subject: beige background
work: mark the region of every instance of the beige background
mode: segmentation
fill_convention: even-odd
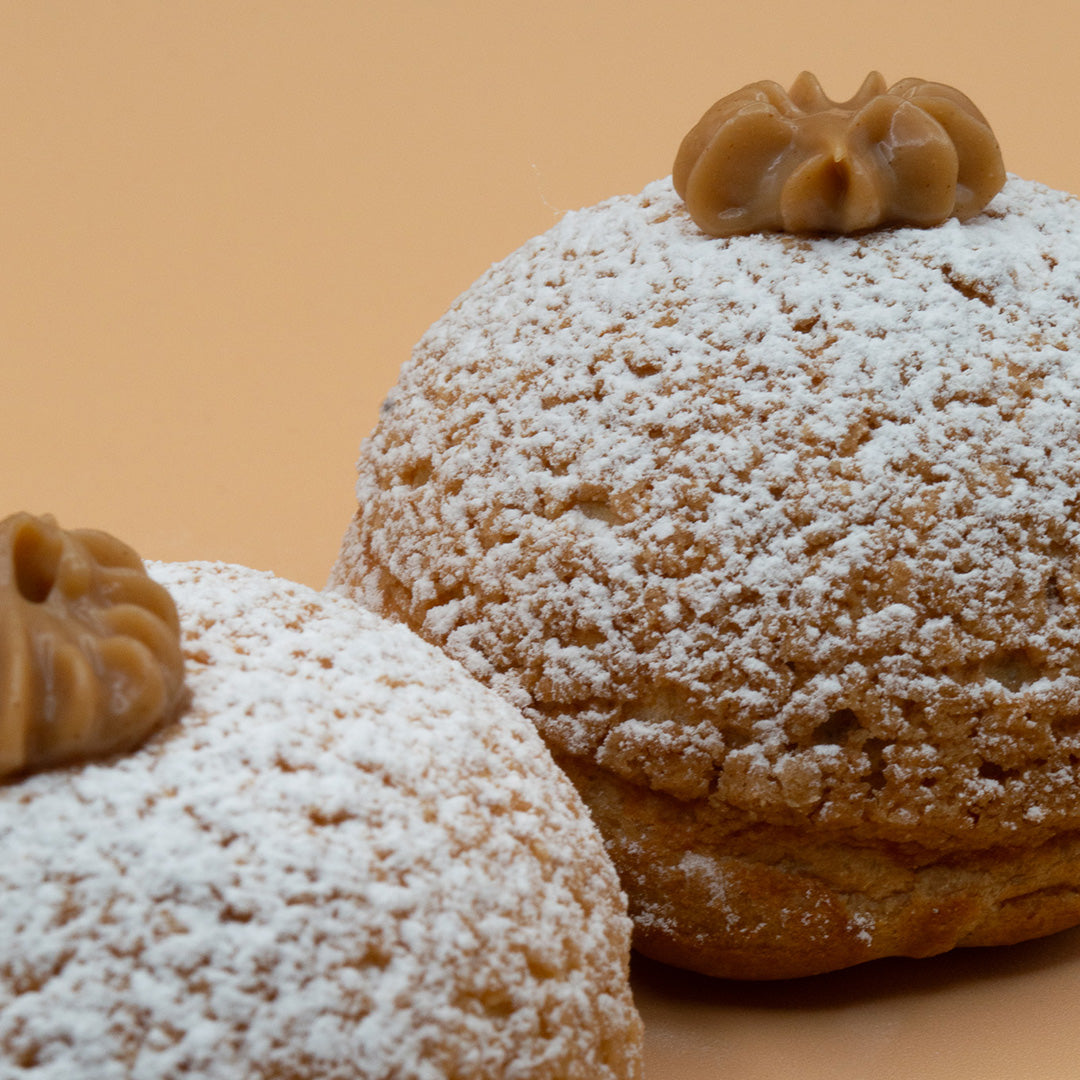
[[[228,558],[321,586],[351,509],[352,460],[413,340],[482,269],[569,210],[667,174],[680,137],[716,97],[762,76],[789,83],[803,67],[817,72],[832,97],[849,98],[872,67],[891,81],[912,74],[952,83],[971,95],[996,128],[1009,170],[1080,192],[1080,107],[1074,51],[1080,20],[1072,0],[1030,4],[929,0],[893,4],[775,0],[742,4],[677,0],[555,0],[541,5],[475,0],[379,3],[72,0],[2,0],[0,15],[0,511],[53,511],[63,524],[106,527],[156,559]],[[1080,1029],[1070,1018],[1080,999],[1080,935],[1010,950],[883,966],[785,986],[744,988],[641,967],[634,978],[649,1030],[649,1080],[713,1078],[1076,1077]]]

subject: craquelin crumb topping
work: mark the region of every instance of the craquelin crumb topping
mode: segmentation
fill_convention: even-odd
[[[1080,387],[1080,202],[1015,176],[980,216],[930,229],[900,228],[850,237],[800,238],[777,233],[712,240],[694,225],[668,180],[572,214],[489,270],[422,339],[360,455],[357,508],[331,581],[405,620],[527,711],[554,748],[699,808],[737,807],[763,821],[798,823],[892,841],[981,846],[1080,826]]]

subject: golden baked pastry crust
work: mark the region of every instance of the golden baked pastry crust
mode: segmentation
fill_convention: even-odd
[[[594,765],[567,758],[560,761],[586,799],[630,897],[637,949],[656,959],[718,976],[747,979],[773,979],[815,974],[887,956],[930,956],[956,947],[1012,944],[1080,923],[1080,836],[1072,832],[1040,843],[949,853],[937,848],[864,843],[851,836],[816,835],[812,828],[783,828],[760,823],[747,814],[721,814],[631,784]]]
[[[645,897],[673,895],[685,852],[721,860],[735,836],[749,838],[745,864],[722,863],[753,895],[772,851],[867,852],[866,882],[778,866],[787,888],[874,893],[881,874],[906,873],[931,907],[955,892],[942,869],[954,865],[983,914],[925,922],[916,903],[837,906],[835,924],[808,953],[793,920],[729,973],[759,977],[790,973],[777,957],[800,952],[799,973],[898,951],[917,955],[964,942],[1011,940],[1079,920],[1072,838],[1080,828],[1080,454],[1080,313],[1080,204],[1071,197],[1013,177],[986,212],[968,222],[839,238],[702,237],[665,181],[571,215],[486,273],[422,339],[360,455],[356,512],[330,582],[407,623],[520,706],[578,778],[595,813],[617,794],[619,812],[599,816],[637,913],[638,942],[658,956],[695,928],[690,965],[723,972],[751,913],[708,915],[696,899],[648,923]],[[1056,870],[1032,870],[1032,889],[1046,891],[1045,919],[1011,896],[1004,878],[1049,851]],[[647,843],[625,838],[649,821]]]

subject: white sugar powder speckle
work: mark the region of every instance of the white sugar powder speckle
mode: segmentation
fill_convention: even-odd
[[[0,1052],[4,1077],[40,1080],[160,1080],[191,1076],[212,1080],[259,1076],[358,1078],[636,1076],[641,1029],[625,982],[629,926],[614,876],[579,802],[524,719],[411,634],[349,604],[253,571],[206,564],[153,564],[151,574],[171,589],[181,612],[192,704],[185,716],[131,756],[30,777],[0,787],[0,938]]]

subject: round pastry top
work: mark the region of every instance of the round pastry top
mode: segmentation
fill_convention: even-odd
[[[667,181],[571,214],[485,273],[422,338],[360,456],[357,512],[332,579],[398,615],[525,708],[558,752],[589,757],[623,777],[703,808],[739,807],[768,820],[861,830],[900,841],[935,835],[978,845],[1080,823],[1074,795],[1080,748],[1080,333],[1080,201],[1013,176],[985,212],[967,221],[817,239],[770,234],[715,239],[701,235]]]
[[[342,1076],[342,1060],[362,1075],[502,1075],[511,1061],[528,1076],[564,1075],[548,1062],[579,1058],[601,1076],[633,1076],[641,1031],[626,981],[629,926],[614,875],[574,790],[552,764],[530,724],[429,645],[351,604],[238,566],[157,563],[148,569],[176,597],[193,700],[187,713],[130,755],[46,772],[0,787],[0,928],[9,946],[0,969],[0,1050],[7,1061],[33,1062],[35,1077],[196,1075],[213,1080],[253,1075]],[[607,1062],[594,1058],[604,1027],[624,1048]]]

